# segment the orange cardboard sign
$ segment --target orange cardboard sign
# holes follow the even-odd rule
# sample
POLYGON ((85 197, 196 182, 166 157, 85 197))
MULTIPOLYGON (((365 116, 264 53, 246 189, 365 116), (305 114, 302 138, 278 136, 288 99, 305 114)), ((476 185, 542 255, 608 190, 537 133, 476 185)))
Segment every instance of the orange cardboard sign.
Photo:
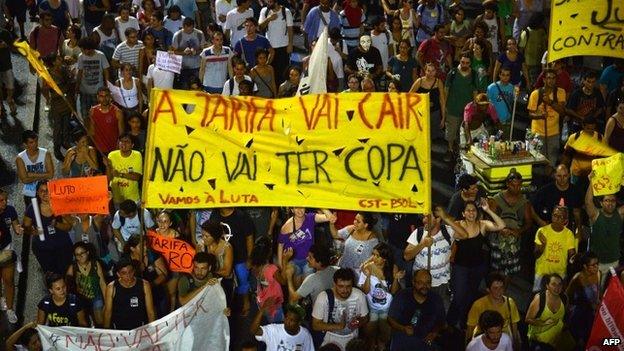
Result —
POLYGON ((67 178, 52 180, 48 182, 48 187, 51 205, 55 215, 76 214, 109 214, 108 180, 106 176, 96 176, 94 177, 85 177, 67 178))
POLYGON ((150 248, 162 254, 167 264, 170 271, 179 272, 192 273, 193 261, 195 251, 191 244, 179 239, 170 238, 159 235, 150 230, 147 234, 148 243, 150 248))

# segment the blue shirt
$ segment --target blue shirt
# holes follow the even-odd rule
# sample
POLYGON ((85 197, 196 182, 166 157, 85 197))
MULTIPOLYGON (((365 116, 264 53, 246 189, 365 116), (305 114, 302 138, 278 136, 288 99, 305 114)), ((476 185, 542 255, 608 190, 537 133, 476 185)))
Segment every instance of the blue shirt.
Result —
POLYGON ((445 20, 445 14, 442 7, 439 3, 435 3, 437 4, 432 8, 422 4, 418 6, 416 11, 420 18, 420 24, 421 28, 417 30, 416 41, 417 43, 421 43, 430 38, 434 28, 438 24, 443 24, 445 20))
POLYGON ((181 12, 184 17, 188 17, 195 18, 195 14, 198 10, 195 0, 172 0, 171 5, 171 6, 176 5, 180 7, 181 12))
POLYGON ((267 50, 271 48, 270 42, 265 37, 260 35, 256 35, 256 38, 252 41, 247 40, 245 37, 241 38, 234 46, 234 52, 246 61, 247 67, 251 68, 255 66, 256 62, 255 53, 258 48, 263 48, 267 49, 267 50))
POLYGON ((615 65, 610 65, 604 69, 599 80, 599 84, 606 85, 608 93, 619 87, 620 81, 624 76, 624 72, 617 69, 615 65))
POLYGON ((487 91, 488 100, 492 103, 495 108, 501 123, 506 123, 510 121, 512 112, 509 110, 513 108, 514 87, 511 83, 506 84, 502 84, 499 80, 498 82, 492 83, 488 86, 487 91), (498 87, 496 86, 498 83, 498 87))

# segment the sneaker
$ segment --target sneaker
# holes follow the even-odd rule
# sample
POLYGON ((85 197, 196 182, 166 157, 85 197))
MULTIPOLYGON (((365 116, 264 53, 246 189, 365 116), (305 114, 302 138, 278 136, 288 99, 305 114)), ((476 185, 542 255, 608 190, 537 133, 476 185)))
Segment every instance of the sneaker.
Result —
POLYGON ((6 313, 7 313, 7 318, 9 322, 9 323, 14 324, 18 322, 18 319, 15 313, 12 309, 8 309, 6 313))
POLYGON ((5 297, 0 297, 0 310, 5 311, 8 309, 8 308, 5 297))

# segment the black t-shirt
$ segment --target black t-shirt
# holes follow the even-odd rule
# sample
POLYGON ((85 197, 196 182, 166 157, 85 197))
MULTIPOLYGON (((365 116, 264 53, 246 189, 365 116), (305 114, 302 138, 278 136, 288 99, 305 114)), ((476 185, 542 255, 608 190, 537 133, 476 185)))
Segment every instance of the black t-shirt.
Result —
POLYGON ((45 324, 52 327, 63 326, 79 326, 77 314, 82 310, 79 299, 73 294, 68 294, 65 301, 61 306, 57 306, 54 302, 51 296, 46 296, 39 302, 38 307, 41 310, 45 312, 45 324))
MULTIPOLYGON (((464 209, 466 203, 461 196, 461 190, 454 193, 449 201, 447 208, 447 212, 449 215, 457 220, 463 219, 463 215, 462 213, 464 209)), ((475 203, 479 204, 481 198, 483 198, 486 196, 483 190, 479 187, 477 194, 475 203)))
POLYGON ((360 71, 364 69, 372 74, 376 68, 382 66, 382 61, 380 53, 378 49, 372 46, 371 46, 368 52, 362 52, 359 47, 351 52, 348 57, 347 61, 347 65, 353 70, 360 71))
POLYGON ((422 221, 421 217, 415 214, 398 214, 391 214, 387 216, 388 225, 387 226, 387 232, 388 242, 393 246, 402 250, 406 248, 407 244, 407 240, 411 233, 417 228, 422 225, 422 221))
POLYGON ((597 110, 604 107, 605 103, 602 95, 598 89, 594 89, 590 95, 585 94, 581 88, 576 88, 571 94, 568 100, 567 107, 572 110, 584 117, 592 115, 597 110))
POLYGON ((561 204, 567 207, 569 211, 568 218, 570 223, 573 223, 574 219, 572 211, 573 209, 582 207, 584 198, 582 193, 574 184, 570 184, 567 190, 563 191, 559 190, 554 182, 551 182, 537 191, 532 202, 534 209, 538 216, 544 221, 551 222, 552 211, 555 206, 561 204))
POLYGON ((11 49, 13 45, 13 41, 11 35, 6 29, 0 28, 0 41, 3 41, 7 46, 3 48, 0 48, 0 72, 8 71, 12 69, 11 54, 11 49))
MULTIPOLYGON (((439 295, 430 291, 425 301, 421 303, 417 302, 413 295, 413 289, 402 289, 394 296, 389 309, 388 316, 393 318, 397 322, 403 325, 411 325, 415 328, 413 337, 420 339, 424 337, 434 329, 438 325, 443 323, 445 314, 443 301, 439 295)), ((395 332, 393 337, 406 338, 403 340, 406 347, 409 343, 409 338, 406 334, 395 332)))
MULTIPOLYGON (((255 227, 250 217, 243 211, 239 209, 235 209, 233 213, 226 217, 221 215, 220 211, 214 211, 210 219, 226 224, 230 226, 232 236, 229 241, 233 248, 233 260, 234 264, 241 263, 246 261, 250 253, 247 252, 246 242, 246 238, 251 235, 255 235, 255 227)), ((228 235, 227 227, 225 231, 228 235)))
POLYGON ((0 250, 1 250, 11 243, 12 239, 11 234, 12 222, 17 219, 17 214, 15 208, 12 206, 7 205, 4 211, 0 212, 0 250))

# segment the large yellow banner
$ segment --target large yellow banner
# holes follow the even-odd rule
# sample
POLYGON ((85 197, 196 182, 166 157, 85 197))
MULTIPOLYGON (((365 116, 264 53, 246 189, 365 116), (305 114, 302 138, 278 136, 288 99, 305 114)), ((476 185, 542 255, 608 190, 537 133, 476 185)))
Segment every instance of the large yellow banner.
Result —
POLYGON ((552 8, 549 37, 548 61, 551 62, 565 57, 587 55, 619 57, 624 58, 624 3, 620 0, 552 0, 552 8))
POLYGON ((430 211, 431 176, 428 96, 419 94, 357 93, 310 95, 300 97, 270 100, 252 97, 228 97, 191 91, 154 90, 150 102, 150 113, 144 171, 143 202, 149 208, 206 208, 240 206, 292 206, 391 212, 423 213, 430 211))

